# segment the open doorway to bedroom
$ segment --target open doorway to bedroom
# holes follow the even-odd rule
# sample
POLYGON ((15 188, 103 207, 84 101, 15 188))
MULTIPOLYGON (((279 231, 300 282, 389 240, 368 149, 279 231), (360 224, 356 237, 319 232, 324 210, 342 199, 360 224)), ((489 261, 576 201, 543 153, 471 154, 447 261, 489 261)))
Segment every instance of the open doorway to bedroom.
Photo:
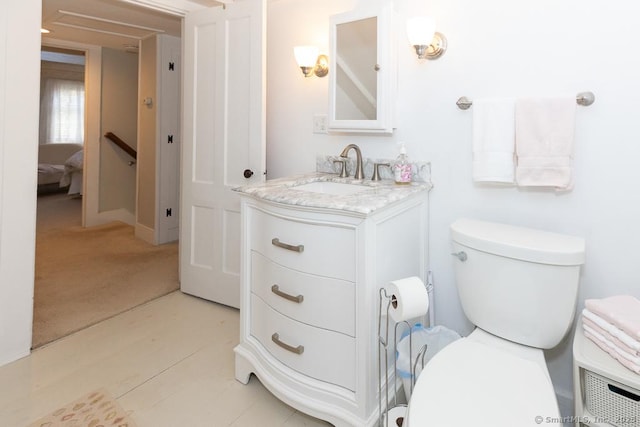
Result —
POLYGON ((85 130, 85 56, 83 51, 43 46, 41 54, 40 105, 38 165, 38 195, 65 192, 71 196, 82 197, 83 150, 85 130))
POLYGON ((39 177, 47 172, 59 171, 58 177, 50 177, 48 184, 39 185, 37 205, 36 251, 32 348, 36 348, 138 305, 178 289, 177 257, 178 243, 156 246, 136 238, 134 228, 137 204, 136 193, 137 166, 135 158, 102 136, 108 132, 114 133, 135 151, 138 147, 138 52, 88 46, 85 51, 80 43, 57 42, 56 46, 43 45, 41 108, 39 156, 39 177), (88 210, 107 217, 97 223, 85 217, 89 199, 94 200, 88 210), (97 178, 94 185, 86 185, 90 174, 97 178), (125 213, 108 216, 108 212, 125 213))
POLYGON ((59 227, 80 226, 82 222, 83 153, 85 134, 85 51, 49 46, 42 46, 41 52, 39 133, 37 190, 38 198, 38 226, 40 230, 59 227))

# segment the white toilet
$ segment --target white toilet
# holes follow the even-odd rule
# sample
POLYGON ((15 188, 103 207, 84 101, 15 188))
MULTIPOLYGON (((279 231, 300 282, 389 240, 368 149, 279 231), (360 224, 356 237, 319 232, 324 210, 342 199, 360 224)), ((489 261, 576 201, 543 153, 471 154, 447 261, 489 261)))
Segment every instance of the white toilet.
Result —
POLYGON ((584 262, 584 240, 580 238, 501 224, 461 218, 451 225, 457 286, 462 307, 466 315, 476 328, 468 337, 457 340, 437 353, 423 369, 413 391, 407 414, 407 426, 414 427, 485 426, 497 427, 561 425, 558 406, 542 350, 556 346, 566 334, 574 318, 580 267, 584 262))

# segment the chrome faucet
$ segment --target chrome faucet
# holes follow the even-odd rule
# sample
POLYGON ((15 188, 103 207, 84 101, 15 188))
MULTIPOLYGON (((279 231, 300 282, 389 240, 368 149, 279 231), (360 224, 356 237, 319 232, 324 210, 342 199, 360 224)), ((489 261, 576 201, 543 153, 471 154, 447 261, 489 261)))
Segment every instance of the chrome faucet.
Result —
MULTIPOLYGON (((347 159, 349 150, 353 148, 356 153, 356 167, 354 177, 356 179, 364 179, 364 176, 362 160, 362 156, 360 148, 355 144, 348 144, 343 150, 340 155, 340 157, 347 159)), ((345 167, 346 170, 346 164, 345 167)))

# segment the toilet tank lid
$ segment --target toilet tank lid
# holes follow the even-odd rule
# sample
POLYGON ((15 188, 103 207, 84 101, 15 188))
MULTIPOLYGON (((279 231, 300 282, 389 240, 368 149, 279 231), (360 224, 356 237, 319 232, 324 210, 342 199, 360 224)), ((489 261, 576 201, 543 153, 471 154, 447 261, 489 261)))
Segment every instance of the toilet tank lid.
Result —
POLYGON ((583 238, 504 224, 463 218, 456 221, 451 225, 452 240, 460 244, 481 251, 507 257, 545 264, 558 265, 580 265, 584 263, 585 243, 583 238))

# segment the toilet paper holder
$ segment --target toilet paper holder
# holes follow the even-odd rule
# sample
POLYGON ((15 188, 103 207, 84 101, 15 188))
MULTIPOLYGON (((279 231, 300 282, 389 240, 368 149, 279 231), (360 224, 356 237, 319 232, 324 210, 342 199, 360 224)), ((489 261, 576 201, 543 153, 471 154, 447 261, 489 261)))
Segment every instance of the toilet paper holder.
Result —
MULTIPOLYGON (((394 391, 393 396, 393 406, 390 408, 389 387, 390 380, 389 375, 389 334, 391 317, 390 312, 395 300, 395 295, 389 295, 384 287, 379 290, 380 297, 379 301, 378 322, 378 378, 379 412, 379 427, 389 427, 389 414, 391 410, 399 406, 397 400, 397 360, 395 356, 397 354, 398 336, 399 327, 405 326, 408 330, 409 346, 409 360, 413 362, 412 347, 413 349, 412 336, 412 326, 408 321, 404 320, 399 322, 395 322, 393 336, 393 369, 392 374, 394 391), (384 381, 384 407, 383 404, 383 375, 385 376, 384 381), (383 333, 383 316, 386 321, 383 333), (382 364, 384 358, 384 371, 382 364), (385 410, 383 413, 383 406, 385 410)), ((413 389, 416 370, 418 366, 418 362, 421 362, 421 367, 424 368, 424 360, 428 346, 426 344, 421 347, 416 355, 415 362, 410 366, 411 372, 411 392, 413 389)))

